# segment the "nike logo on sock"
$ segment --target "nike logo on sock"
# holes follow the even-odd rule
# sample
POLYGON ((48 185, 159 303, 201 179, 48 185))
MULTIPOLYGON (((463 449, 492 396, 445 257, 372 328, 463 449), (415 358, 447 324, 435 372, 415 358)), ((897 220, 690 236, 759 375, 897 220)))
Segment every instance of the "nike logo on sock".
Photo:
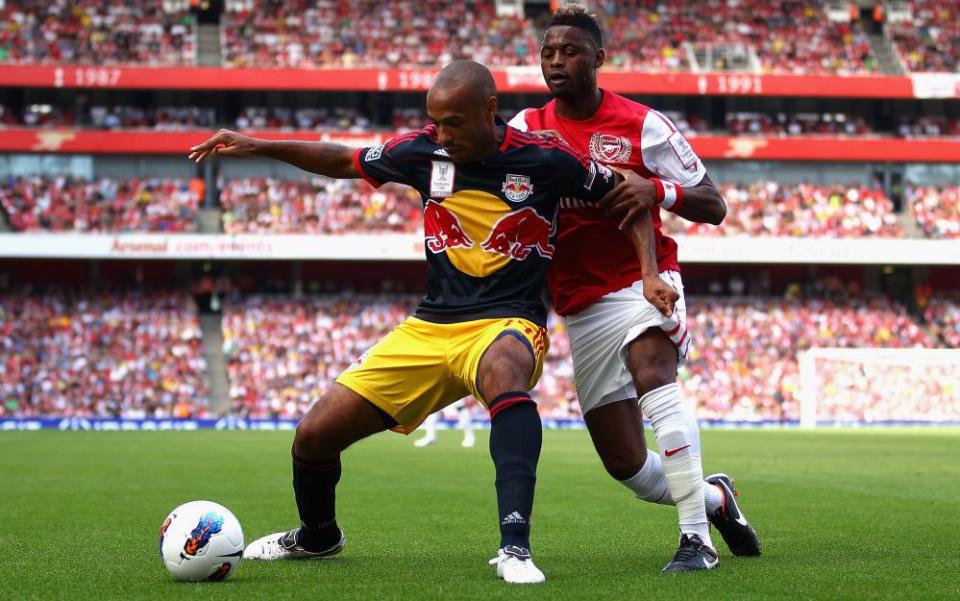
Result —
POLYGON ((688 444, 678 448, 665 450, 664 455, 667 457, 671 457, 684 450, 692 446, 688 444))

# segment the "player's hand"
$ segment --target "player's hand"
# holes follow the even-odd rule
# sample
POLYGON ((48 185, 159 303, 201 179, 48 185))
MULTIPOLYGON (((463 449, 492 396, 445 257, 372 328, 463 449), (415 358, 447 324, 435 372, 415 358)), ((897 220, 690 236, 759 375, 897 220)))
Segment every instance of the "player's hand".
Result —
POLYGON ((656 205, 657 199, 657 190, 654 183, 632 171, 609 167, 623 177, 623 181, 618 184, 599 201, 599 206, 610 216, 620 220, 619 229, 624 229, 638 215, 656 205))
POLYGON ((565 141, 561 134, 558 131, 550 129, 544 129, 528 132, 550 140, 554 140, 565 141))
POLYGON ((263 144, 262 140, 224 129, 222 129, 202 143, 192 147, 188 158, 199 164, 204 160, 213 156, 221 156, 233 158, 245 158, 256 154, 263 144))
POLYGON ((666 317, 671 317, 674 311, 679 295, 675 289, 656 275, 643 278, 643 293, 645 298, 658 310, 666 317))

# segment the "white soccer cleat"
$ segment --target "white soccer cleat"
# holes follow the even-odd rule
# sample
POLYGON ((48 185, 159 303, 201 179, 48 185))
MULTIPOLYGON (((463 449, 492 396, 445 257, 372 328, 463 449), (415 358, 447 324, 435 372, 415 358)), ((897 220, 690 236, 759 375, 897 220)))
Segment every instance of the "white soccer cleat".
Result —
POLYGON ((475 444, 475 435, 471 432, 466 433, 462 442, 462 447, 467 448, 472 448, 475 444))
POLYGON ((512 545, 508 545, 499 550, 497 557, 490 559, 488 563, 496 566, 497 576, 509 583, 524 584, 541 583, 545 581, 545 574, 533 563, 531 554, 528 549, 512 545))
POLYGON ((338 554, 343 550, 346 540, 342 532, 339 541, 328 549, 318 552, 310 551, 299 545, 296 540, 297 529, 286 532, 278 532, 260 538, 248 544, 243 554, 243 559, 263 560, 267 561, 287 559, 308 559, 329 557, 338 554))
POLYGON ((414 442, 416 447, 425 447, 436 443, 436 438, 427 436, 419 439, 414 442))

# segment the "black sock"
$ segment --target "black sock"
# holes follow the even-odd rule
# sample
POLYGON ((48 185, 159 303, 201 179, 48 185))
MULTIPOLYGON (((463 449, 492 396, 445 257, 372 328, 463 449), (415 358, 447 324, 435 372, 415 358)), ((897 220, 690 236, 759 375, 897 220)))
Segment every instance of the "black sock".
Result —
POLYGON ((496 468, 496 484, 501 536, 500 546, 513 545, 530 548, 530 526, 536 478, 536 470, 542 443, 542 427, 536 405, 526 391, 504 393, 489 403, 491 420, 490 453, 496 468))
POLYGON ((335 488, 341 477, 341 467, 339 455, 324 463, 312 463, 304 461, 292 453, 293 473, 293 484, 301 525, 297 538, 298 544, 311 551, 323 551, 333 546, 339 541, 341 534, 335 518, 335 488))

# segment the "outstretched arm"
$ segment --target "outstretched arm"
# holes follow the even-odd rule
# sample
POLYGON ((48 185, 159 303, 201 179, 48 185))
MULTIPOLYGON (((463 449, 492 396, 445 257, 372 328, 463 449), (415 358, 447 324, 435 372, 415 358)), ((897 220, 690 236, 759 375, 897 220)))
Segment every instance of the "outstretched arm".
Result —
POLYGON ((199 163, 212 156, 220 156, 232 158, 245 158, 253 156, 260 156, 285 162, 310 172, 337 179, 361 178, 361 174, 357 170, 353 161, 354 149, 340 145, 320 142, 286 141, 269 140, 247 136, 226 129, 222 129, 202 143, 190 149, 189 159, 199 163))

